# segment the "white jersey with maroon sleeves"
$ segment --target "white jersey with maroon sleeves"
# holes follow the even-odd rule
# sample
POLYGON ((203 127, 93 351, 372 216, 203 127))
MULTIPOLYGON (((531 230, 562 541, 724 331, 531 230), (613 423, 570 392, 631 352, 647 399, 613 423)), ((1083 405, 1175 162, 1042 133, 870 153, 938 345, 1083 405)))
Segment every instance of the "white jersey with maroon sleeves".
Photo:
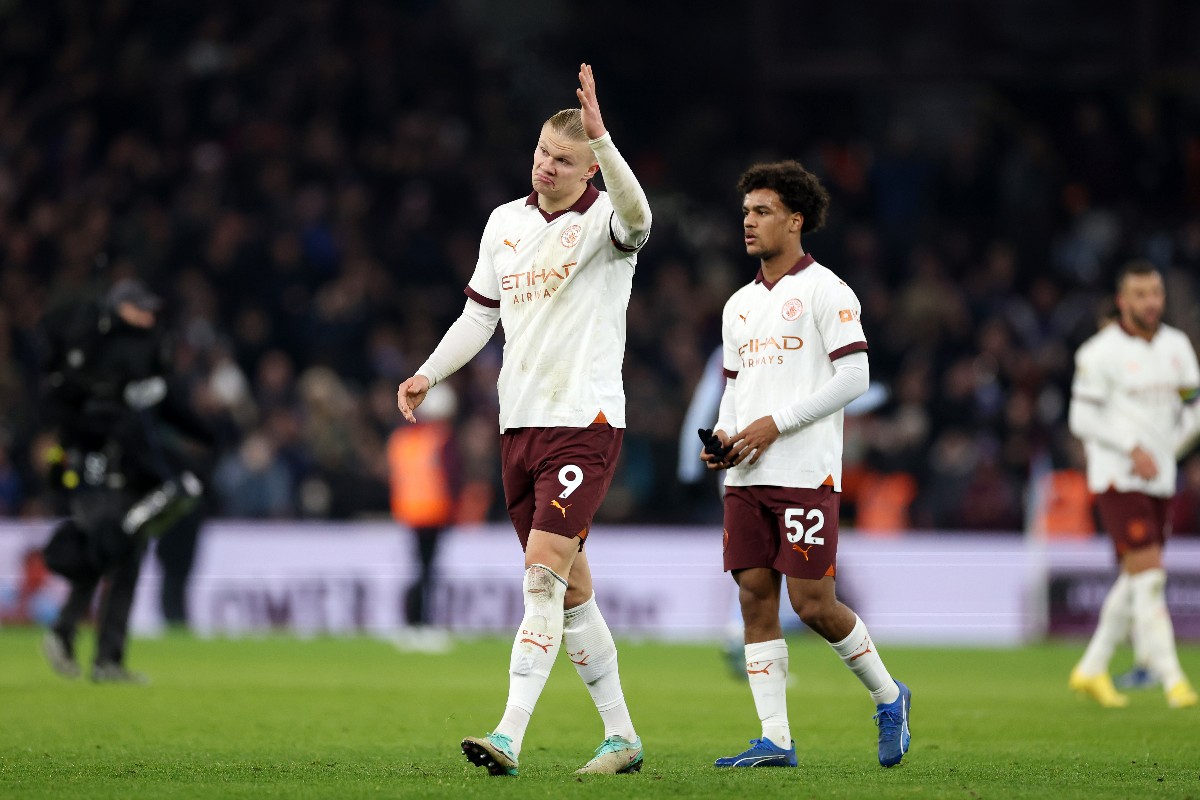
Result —
POLYGON ((567 210, 548 215, 538 207, 536 193, 495 208, 482 235, 478 264, 465 292, 476 302, 499 309, 505 340, 503 362, 498 382, 501 431, 525 427, 587 427, 602 413, 612 427, 625 428, 625 401, 621 376, 626 337, 626 315, 638 251, 612 238, 613 208, 607 194, 589 185, 581 198, 567 210))
MULTIPOLYGON (((828 381, 834 373, 833 362, 846 354, 868 350, 861 322, 859 298, 838 276, 806 255, 774 285, 764 281, 761 271, 754 281, 735 292, 723 309, 724 369, 733 382, 734 412, 739 428, 795 403, 828 381)), ((726 485, 813 488, 831 482, 835 491, 841 491, 844 411, 840 410, 780 437, 752 465, 745 461, 727 472, 726 485)))

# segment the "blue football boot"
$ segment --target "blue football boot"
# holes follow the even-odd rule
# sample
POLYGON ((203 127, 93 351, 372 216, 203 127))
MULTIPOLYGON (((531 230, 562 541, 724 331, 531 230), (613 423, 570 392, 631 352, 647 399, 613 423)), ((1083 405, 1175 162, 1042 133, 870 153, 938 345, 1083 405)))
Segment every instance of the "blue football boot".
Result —
POLYGON ((794 767, 798 765, 794 741, 790 749, 783 749, 765 737, 750 740, 751 747, 745 751, 735 756, 718 758, 713 764, 717 767, 794 767))
POLYGON ((878 705, 874 718, 878 727, 878 762, 884 767, 890 767, 899 763, 910 746, 909 716, 911 704, 911 692, 905 684, 896 681, 900 693, 898 698, 891 703, 878 705))

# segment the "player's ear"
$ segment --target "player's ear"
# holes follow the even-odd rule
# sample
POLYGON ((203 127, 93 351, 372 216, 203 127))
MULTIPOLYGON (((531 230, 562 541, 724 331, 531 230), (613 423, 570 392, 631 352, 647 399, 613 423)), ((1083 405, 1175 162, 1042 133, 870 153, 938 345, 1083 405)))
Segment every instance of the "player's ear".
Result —
POLYGON ((792 215, 792 231, 802 231, 804 222, 804 215, 799 212, 794 212, 792 215))
POLYGON ((599 166, 598 163, 593 163, 588 169, 585 175, 585 180, 591 180, 599 170, 599 166))

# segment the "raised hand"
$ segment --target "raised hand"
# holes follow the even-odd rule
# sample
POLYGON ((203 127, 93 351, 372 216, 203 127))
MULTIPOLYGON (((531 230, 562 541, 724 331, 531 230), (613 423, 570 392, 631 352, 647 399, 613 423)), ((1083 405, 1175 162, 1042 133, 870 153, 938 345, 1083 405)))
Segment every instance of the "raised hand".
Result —
POLYGON ((593 140, 601 138, 607 131, 603 122, 597 97, 593 72, 591 66, 585 63, 580 65, 579 79, 581 87, 575 91, 581 105, 582 121, 586 135, 593 140))

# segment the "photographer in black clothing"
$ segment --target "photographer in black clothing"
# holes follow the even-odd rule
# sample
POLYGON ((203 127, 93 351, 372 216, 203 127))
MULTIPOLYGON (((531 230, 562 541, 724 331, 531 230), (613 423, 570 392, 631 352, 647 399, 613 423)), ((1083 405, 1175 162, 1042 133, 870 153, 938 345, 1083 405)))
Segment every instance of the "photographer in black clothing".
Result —
POLYGON ((70 516, 56 528, 43 554, 48 567, 70 580, 71 592, 58 617, 43 639, 43 651, 54 670, 69 678, 81 674, 74 651, 75 630, 88 611, 97 586, 104 582, 97 619, 97 643, 91 678, 100 682, 145 682, 145 677, 127 670, 124 664, 128 622, 141 563, 148 542, 196 506, 203 489, 177 443, 177 433, 210 447, 214 436, 172 389, 165 343, 156 324, 162 301, 137 280, 118 281, 102 299, 49 312, 43 323, 45 342, 43 409, 46 423, 58 430, 63 460, 55 472, 67 492, 70 516))

